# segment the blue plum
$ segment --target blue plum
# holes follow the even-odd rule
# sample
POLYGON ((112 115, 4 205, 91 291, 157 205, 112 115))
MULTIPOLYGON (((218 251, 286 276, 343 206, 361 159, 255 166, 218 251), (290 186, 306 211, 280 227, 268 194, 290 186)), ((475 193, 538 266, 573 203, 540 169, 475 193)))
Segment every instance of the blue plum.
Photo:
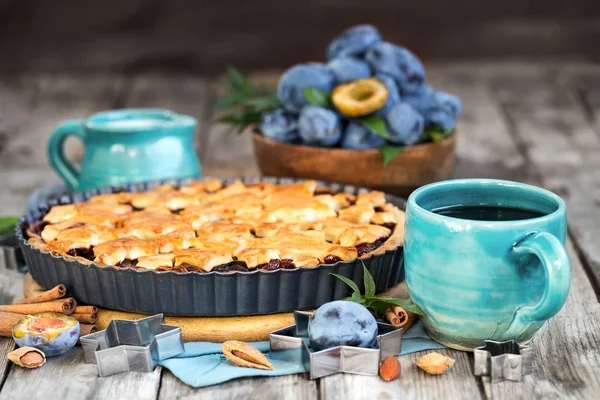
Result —
POLYGON ((427 113, 425 117, 425 121, 427 128, 434 128, 442 132, 448 131, 454 129, 457 123, 457 121, 450 111, 440 108, 434 108, 427 113))
POLYGON ((332 90, 335 84, 335 78, 333 74, 324 64, 316 63, 308 63, 294 66, 285 71, 282 75, 278 84, 277 95, 281 103, 286 110, 297 113, 305 106, 309 104, 302 89, 310 87, 319 89, 328 92, 332 90))
POLYGON ((409 104, 417 111, 422 115, 426 115, 429 110, 437 106, 437 101, 435 96, 436 92, 432 87, 427 84, 423 84, 417 92, 410 94, 405 95, 402 97, 402 101, 409 104))
POLYGON ((389 129, 389 141, 395 144, 410 145, 415 144, 420 138, 424 128, 424 121, 423 116, 407 103, 399 103, 391 109, 386 118, 389 129))
POLYGON ((275 140, 287 143, 295 143, 299 141, 298 126, 298 118, 295 114, 288 112, 283 109, 278 109, 272 112, 265 113, 261 116, 260 131, 266 137, 275 140))
POLYGON ((385 144, 385 140, 374 133, 362 124, 355 122, 350 122, 345 131, 341 144, 342 148, 355 149, 370 149, 377 148, 385 144))
POLYGON ((341 58, 337 58, 331 61, 327 64, 327 68, 332 72, 335 77, 338 84, 362 79, 369 78, 371 74, 370 68, 366 62, 353 57, 345 57, 341 58))
POLYGON ((439 107, 447 112, 456 120, 457 122, 462 112, 462 103, 460 99, 456 96, 446 92, 440 91, 435 92, 434 98, 436 103, 439 107))
POLYGON ((376 321, 372 314, 363 306, 355 302, 339 300, 327 303, 318 308, 310 319, 308 326, 308 332, 311 350, 317 351, 342 345, 368 348, 375 345, 378 329, 376 321))
POLYGON ((341 119, 339 115, 332 111, 318 106, 309 105, 304 107, 300 114, 298 122, 298 129, 300 137, 303 143, 307 145, 330 147, 334 146, 340 141, 342 129, 341 119))
POLYGON ((394 79, 387 75, 383 74, 376 74, 375 77, 383 83, 386 87, 388 92, 388 96, 386 102, 383 107, 375 112, 375 114, 381 117, 385 117, 393 107, 401 101, 401 97, 397 85, 394 80, 394 79))
POLYGON ((381 41, 381 37, 377 29, 371 25, 366 24, 354 26, 348 29, 343 32, 333 40, 328 47, 327 52, 327 59, 332 60, 339 57, 356 56, 360 56, 377 43, 381 41))
POLYGON ((425 114, 425 123, 428 128, 435 128, 443 132, 453 130, 456 126, 462 112, 462 104, 460 99, 456 96, 446 92, 438 91, 433 96, 435 103, 425 114))
POLYGON ((64 354, 74 346, 79 338, 80 332, 80 327, 79 322, 75 318, 56 313, 49 312, 26 316, 13 327, 13 337, 16 343, 19 347, 30 346, 39 349, 48 357, 64 354))
POLYGON ((403 94, 410 94, 418 91, 425 81, 425 70, 420 60, 411 52, 405 48, 386 42, 380 42, 368 50, 365 55, 365 59, 369 64, 372 70, 376 73, 386 74, 394 78, 399 88, 403 94))

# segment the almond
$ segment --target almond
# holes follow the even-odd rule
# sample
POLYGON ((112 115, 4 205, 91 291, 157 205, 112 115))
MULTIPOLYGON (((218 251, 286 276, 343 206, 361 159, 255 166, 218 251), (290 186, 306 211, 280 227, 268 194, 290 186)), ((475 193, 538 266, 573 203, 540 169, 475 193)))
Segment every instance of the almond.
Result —
POLYGON ((237 366, 262 369, 267 370, 273 370, 273 366, 269 361, 265 355, 255 348, 244 342, 238 341, 227 341, 223 343, 222 348, 224 356, 237 366))
POLYGON ((401 365, 397 358, 390 356, 385 359, 381 364, 379 370, 380 377, 387 382, 394 380, 400 376, 401 372, 401 365))
POLYGON ((429 374, 437 375, 442 374, 452 367, 456 361, 449 357, 443 355, 436 352, 434 352, 425 355, 416 360, 417 366, 429 374))
POLYGON ((46 358, 43 352, 35 348, 31 347, 22 347, 9 353, 8 354, 8 359, 14 363, 24 368, 36 368, 42 365, 46 362, 46 358))

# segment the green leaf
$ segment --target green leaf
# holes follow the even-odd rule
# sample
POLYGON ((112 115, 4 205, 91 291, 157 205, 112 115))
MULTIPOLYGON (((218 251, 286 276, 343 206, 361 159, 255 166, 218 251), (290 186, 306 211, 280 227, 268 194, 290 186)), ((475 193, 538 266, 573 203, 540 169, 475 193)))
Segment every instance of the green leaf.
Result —
POLYGON ((234 89, 240 90, 246 92, 253 92, 253 89, 248 77, 235 67, 230 65, 228 69, 228 79, 230 87, 234 89))
POLYGON ((389 137, 386 125, 384 119, 376 115, 372 114, 359 119, 358 118, 358 122, 359 122, 370 130, 374 133, 386 139, 389 137))
POLYGON ((383 159, 383 165, 384 167, 388 166, 393 159, 400 154, 405 150, 405 147, 401 146, 382 145, 384 146, 379 147, 379 150, 382 155, 383 159))
POLYGON ((217 110, 222 110, 243 105, 248 101, 249 97, 242 93, 234 93, 223 97, 216 102, 214 108, 217 110))
POLYGON ((399 306, 409 312, 423 316, 424 314, 422 310, 408 299, 398 298, 387 296, 375 296, 375 285, 372 277, 363 262, 364 279, 366 295, 362 296, 358 287, 352 280, 343 276, 336 274, 331 274, 341 280, 351 287, 354 291, 352 295, 343 299, 344 300, 357 302, 378 315, 383 317, 388 308, 394 306, 399 306))
POLYGON ((380 296, 375 298, 386 303, 390 305, 395 305, 399 306, 403 308, 408 312, 412 312, 413 313, 421 316, 425 315, 423 311, 416 305, 409 300, 410 299, 397 298, 386 296, 380 296))
POLYGON ((279 106, 279 101, 277 97, 273 95, 258 97, 247 100, 247 105, 254 108, 259 112, 267 111, 271 111, 275 109, 279 106))
POLYGON ((238 133, 242 132, 249 126, 260 122, 260 115, 254 112, 246 110, 240 110, 232 113, 224 114, 218 117, 215 121, 221 123, 226 123, 231 125, 236 129, 238 133))
POLYGON ((438 143, 446 138, 452 134, 454 130, 451 129, 444 131, 442 127, 435 125, 437 126, 432 126, 423 131, 422 136, 421 134, 420 142, 431 142, 438 143))
POLYGON ((14 229, 16 224, 19 220, 19 217, 8 216, 6 217, 0 217, 0 235, 5 235, 11 233, 14 229))
POLYGON ((273 90, 260 86, 253 85, 248 76, 233 66, 229 66, 222 86, 227 90, 222 98, 216 102, 215 107, 217 111, 227 111, 226 113, 218 117, 215 121, 220 123, 227 124, 240 133, 249 127, 260 123, 262 114, 266 112, 270 112, 280 107, 281 103, 273 90))
POLYGON ((381 316, 384 317, 388 308, 390 308, 390 305, 384 302, 374 300, 369 302, 369 309, 376 313, 376 314, 381 316))
POLYGON ((317 106, 325 107, 329 107, 330 103, 329 96, 331 95, 326 91, 316 88, 309 87, 305 87, 303 90, 304 95, 307 101, 311 104, 317 106))
POLYGON ((432 133, 431 132, 430 138, 431 136, 431 140, 435 143, 438 143, 442 141, 445 137, 445 135, 440 133, 434 133, 436 132, 432 133))
POLYGON ((361 261, 363 265, 364 282, 365 290, 365 297, 371 297, 375 296, 375 292, 376 288, 375 285, 373 278, 363 262, 361 261))
POLYGON ((330 274, 341 280, 353 289, 354 293, 357 293, 360 297, 360 291, 358 287, 355 282, 350 279, 340 275, 331 273, 333 274, 330 274))
POLYGON ((350 298, 351 301, 361 304, 363 304, 365 303, 365 299, 361 296, 359 292, 354 292, 350 298))

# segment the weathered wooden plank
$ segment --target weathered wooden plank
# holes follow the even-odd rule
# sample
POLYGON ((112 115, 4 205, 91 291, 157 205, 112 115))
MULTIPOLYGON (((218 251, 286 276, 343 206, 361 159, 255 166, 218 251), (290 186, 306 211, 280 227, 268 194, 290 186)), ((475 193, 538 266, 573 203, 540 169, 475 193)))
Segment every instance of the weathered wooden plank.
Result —
POLYGON ((600 135, 600 66, 597 64, 577 64, 567 66, 561 70, 561 80, 575 92, 575 96, 581 103, 585 114, 595 128, 596 132, 600 135))
POLYGON ((264 378, 244 378, 231 381, 215 386, 194 389, 183 384, 169 371, 165 369, 161 383, 159 399, 168 399, 175 398, 186 399, 211 398, 220 399, 255 399, 259 400, 300 399, 313 399, 318 397, 317 382, 308 379, 306 374, 302 374, 264 378))
POLYGON ((257 175, 260 173, 254 157, 250 131, 239 134, 231 131, 228 127, 221 125, 214 125, 209 131, 207 143, 207 151, 202 161, 205 176, 248 176, 257 175))
POLYGON ((0 399, 4 400, 13 399, 17 400, 28 399, 36 399, 49 396, 54 398, 69 399, 109 399, 145 399, 152 400, 156 399, 159 387, 161 367, 150 373, 136 372, 123 373, 103 378, 97 377, 97 366, 83 363, 83 354, 80 347, 75 347, 63 356, 50 358, 43 367, 33 370, 28 370, 17 367, 12 367, 0 394, 0 399))
MULTIPOLYGON (((578 222, 571 225, 571 231, 576 241, 577 249, 591 275, 593 275, 596 292, 600 294, 600 252, 596 240, 599 230, 597 223, 600 218, 600 169, 597 165, 598 156, 595 154, 591 154, 585 165, 580 168, 577 175, 567 178, 568 184, 558 181, 556 185, 566 187, 569 197, 569 214, 571 219, 578 222)), ((570 89, 572 98, 581 105, 582 113, 595 130, 596 134, 600 137, 600 69, 598 64, 576 64, 565 66, 560 72, 560 81, 566 89, 570 89)))
MULTIPOLYGON (((23 274, 12 270, 6 270, 2 269, 0 272, 0 304, 8 304, 19 300, 23 297, 22 286, 23 274)), ((12 338, 0 338, 0 386, 1 388, 8 374, 12 364, 7 360, 7 354, 11 351, 15 349, 15 344, 12 338)))
MULTIPOLYGON (((152 373, 143 373, 135 372, 116 375, 104 378, 98 378, 96 366, 84 364, 82 351, 80 347, 76 347, 63 356, 50 358, 43 367, 33 370, 27 370, 13 365, 7 361, 6 354, 14 349, 14 340, 3 337, 0 341, 0 382, 5 382, 0 395, 0 399, 22 399, 27 398, 34 399, 50 396, 67 399, 82 398, 95 398, 99 399, 110 398, 123 398, 156 399, 158 393, 161 371, 160 367, 152 373)), ((22 298, 22 286, 23 274, 14 271, 2 270, 0 274, 0 298, 3 305, 22 298)))
POLYGON ((30 116, 37 103, 39 95, 39 88, 38 81, 35 77, 16 75, 5 75, 0 78, 0 169, 5 169, 13 166, 22 167, 26 165, 18 165, 20 160, 30 157, 35 153, 31 148, 33 144, 27 140, 28 134, 26 126, 30 116))
POLYGON ((582 110, 565 87, 557 82, 558 76, 555 71, 540 66, 539 71, 526 75, 513 76, 500 74, 492 78, 491 84, 498 99, 519 138, 524 142, 528 157, 542 175, 549 176, 556 175, 563 176, 581 168, 584 163, 593 162, 595 153, 600 147, 600 140, 584 117, 582 110))
POLYGON ((563 196, 568 205, 570 228, 574 236, 576 248, 582 253, 586 268, 593 278, 596 289, 600 288, 600 251, 597 245, 597 237, 600 232, 596 221, 600 220, 600 159, 597 155, 600 151, 600 138, 594 131, 579 102, 561 78, 558 67, 554 68, 538 66, 537 70, 532 69, 517 76, 502 71, 498 73, 490 73, 491 86, 511 125, 513 133, 523 145, 521 149, 529 160, 531 167, 539 178, 539 183, 563 196))
MULTIPOLYGON (((8 91, 0 90, 0 107, 2 114, 0 122, 0 180, 5 184, 0 199, 3 206, 0 211, 1 215, 20 214, 24 211, 27 197, 39 186, 61 182, 60 178, 51 169, 46 154, 47 141, 58 124, 66 119, 87 116, 95 112, 111 108, 119 94, 123 82, 118 76, 76 75, 47 74, 34 76, 20 76, 15 79, 3 77, 0 86, 8 91)), ((65 145, 67 157, 76 163, 81 161, 83 153, 83 144, 76 139, 69 139, 65 145)))
POLYGON ((0 304, 9 304, 15 301, 19 300, 23 298, 22 287, 22 283, 24 275, 22 273, 12 270, 0 269, 0 304))
MULTIPOLYGON (((569 208, 569 221, 572 232, 592 233, 596 229, 590 221, 597 221, 594 203, 600 191, 590 192, 590 185, 582 182, 597 181, 598 167, 593 155, 600 149, 598 139, 584 117, 584 112, 565 86, 557 82, 557 69, 539 66, 520 71, 517 76, 509 71, 487 70, 493 91, 526 158, 537 183, 552 189, 565 198, 569 208)), ((568 245, 573 271, 573 278, 571 294, 564 308, 532 341, 536 359, 534 374, 525 378, 523 383, 519 385, 509 383, 491 384, 484 377, 483 384, 487 396, 495 398, 588 398, 593 397, 598 387, 598 377, 592 365, 596 365, 599 355, 590 344, 598 341, 597 323, 600 312, 595 292, 571 243, 568 245)), ((588 241, 586 245, 587 254, 595 252, 595 245, 588 241)))
POLYGON ((558 315, 549 321, 547 325, 534 337, 532 344, 534 351, 534 370, 532 375, 526 376, 522 383, 506 382, 491 384, 487 378, 482 380, 488 398, 501 399, 542 399, 557 398, 588 399, 596 397, 600 384, 600 375, 597 367, 600 363, 600 305, 597 300, 595 293, 570 241, 567 246, 571 262, 572 274, 572 284, 569 297, 564 307, 558 315))
MULTIPOLYGON (((211 105, 209 120, 210 127, 206 140, 206 149, 203 153, 203 166, 205 175, 218 176, 250 176, 260 174, 254 154, 250 129, 240 134, 229 126, 213 122, 220 115, 211 105)), ((255 84, 275 88, 282 70, 267 70, 250 74, 250 79, 255 84)), ((213 84, 210 88, 212 95, 213 103, 225 93, 219 88, 217 84, 213 84)))
POLYGON ((427 67, 427 81, 437 90, 443 90, 457 95, 463 101, 463 111, 458 128, 457 154, 452 177, 467 178, 482 177, 504 179, 513 179, 516 175, 522 180, 532 179, 526 173, 526 160, 520 152, 517 144, 511 135, 501 111, 489 92, 485 75, 479 68, 458 63, 439 66, 434 65, 427 67))
MULTIPOLYGON (((40 155, 45 149, 45 139, 33 138, 29 129, 30 118, 37 106, 40 95, 40 86, 38 76, 17 75, 5 75, 0 77, 0 180, 3 184, 3 189, 0 193, 0 215, 18 215, 23 212, 25 200, 29 193, 42 183, 58 182, 58 178, 47 168, 39 169, 30 169, 41 162, 40 155)), ((43 163, 47 159, 44 154, 43 163)))
POLYGON ((196 133, 196 147, 200 152, 209 127, 208 125, 212 102, 211 93, 208 89, 208 82, 199 76, 187 74, 141 73, 133 76, 129 94, 125 97, 122 105, 128 107, 152 107, 169 109, 175 112, 194 116, 198 121, 198 127, 196 133))
MULTIPOLYGON (((202 165, 206 176, 245 176, 258 175, 259 171, 255 159, 252 144, 251 133, 249 130, 242 133, 235 132, 230 126, 211 122, 206 141, 206 149, 203 153, 202 165)), ((268 75, 259 79, 265 80, 271 84, 276 81, 275 75, 268 75)), ((210 90, 214 93, 213 97, 216 99, 220 94, 216 86, 212 86, 210 90)), ((213 121, 217 115, 213 109, 210 117, 213 121)))
POLYGON ((42 186, 52 184, 60 183, 61 179, 48 167, 42 167, 38 168, 29 168, 16 170, 14 169, 0 169, 0 180, 6 189, 0 192, 0 216, 8 215, 15 216, 20 216, 25 212, 26 206, 26 201, 33 191, 42 186))
MULTIPOLYGON (((111 108, 118 96, 122 85, 122 79, 115 75, 96 75, 92 74, 80 75, 47 74, 34 77, 29 77, 36 85, 37 92, 34 107, 27 111, 27 119, 19 121, 19 134, 14 136, 8 144, 7 151, 14 150, 11 168, 20 168, 45 167, 49 165, 46 154, 46 143, 51 134, 59 123, 67 119, 85 117, 95 112, 111 108), (26 149, 20 152, 14 151, 19 148, 26 149)), ((75 139, 67 141, 67 156, 77 162, 81 160, 83 152, 83 146, 75 139)))
POLYGON ((343 374, 339 374, 321 379, 320 384, 321 399, 358 399, 362 400, 379 399, 480 399, 482 395, 472 371, 472 358, 468 353, 451 350, 436 350, 440 353, 456 359, 456 363, 449 371, 442 375, 436 376, 428 375, 417 367, 415 362, 417 358, 427 352, 419 352, 399 357, 402 367, 402 373, 400 378, 391 382, 385 382, 378 377, 343 374))
MULTIPOLYGON (((0 341, 0 382, 5 382, 0 395, 0 399, 22 399, 26 398, 35 399, 48 396, 65 399, 84 398, 96 399, 113 398, 125 398, 156 399, 160 380, 161 367, 151 373, 141 373, 135 372, 116 375, 105 378, 98 378, 96 366, 84 364, 82 352, 80 346, 76 347, 63 356, 50 358, 43 367, 33 370, 27 370, 13 365, 7 361, 6 354, 14 348, 14 340, 3 337, 0 341)), ((23 274, 13 271, 3 271, 0 275, 0 295, 3 304, 22 298, 22 284, 23 274)))

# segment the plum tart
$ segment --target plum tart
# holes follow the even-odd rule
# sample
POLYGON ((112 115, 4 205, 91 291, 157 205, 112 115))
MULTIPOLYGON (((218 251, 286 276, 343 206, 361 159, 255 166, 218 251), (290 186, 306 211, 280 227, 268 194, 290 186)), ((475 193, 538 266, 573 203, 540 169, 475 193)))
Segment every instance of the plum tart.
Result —
POLYGON ((105 266, 163 271, 207 273, 213 271, 224 272, 305 268, 353 260, 397 248, 404 242, 404 212, 387 201, 383 192, 373 191, 358 194, 336 193, 311 181, 282 185, 264 182, 244 183, 237 181, 227 184, 216 180, 196 181, 184 186, 162 185, 150 191, 134 193, 125 192, 97 195, 82 203, 53 206, 43 218, 27 228, 28 243, 41 250, 82 262, 105 266))

